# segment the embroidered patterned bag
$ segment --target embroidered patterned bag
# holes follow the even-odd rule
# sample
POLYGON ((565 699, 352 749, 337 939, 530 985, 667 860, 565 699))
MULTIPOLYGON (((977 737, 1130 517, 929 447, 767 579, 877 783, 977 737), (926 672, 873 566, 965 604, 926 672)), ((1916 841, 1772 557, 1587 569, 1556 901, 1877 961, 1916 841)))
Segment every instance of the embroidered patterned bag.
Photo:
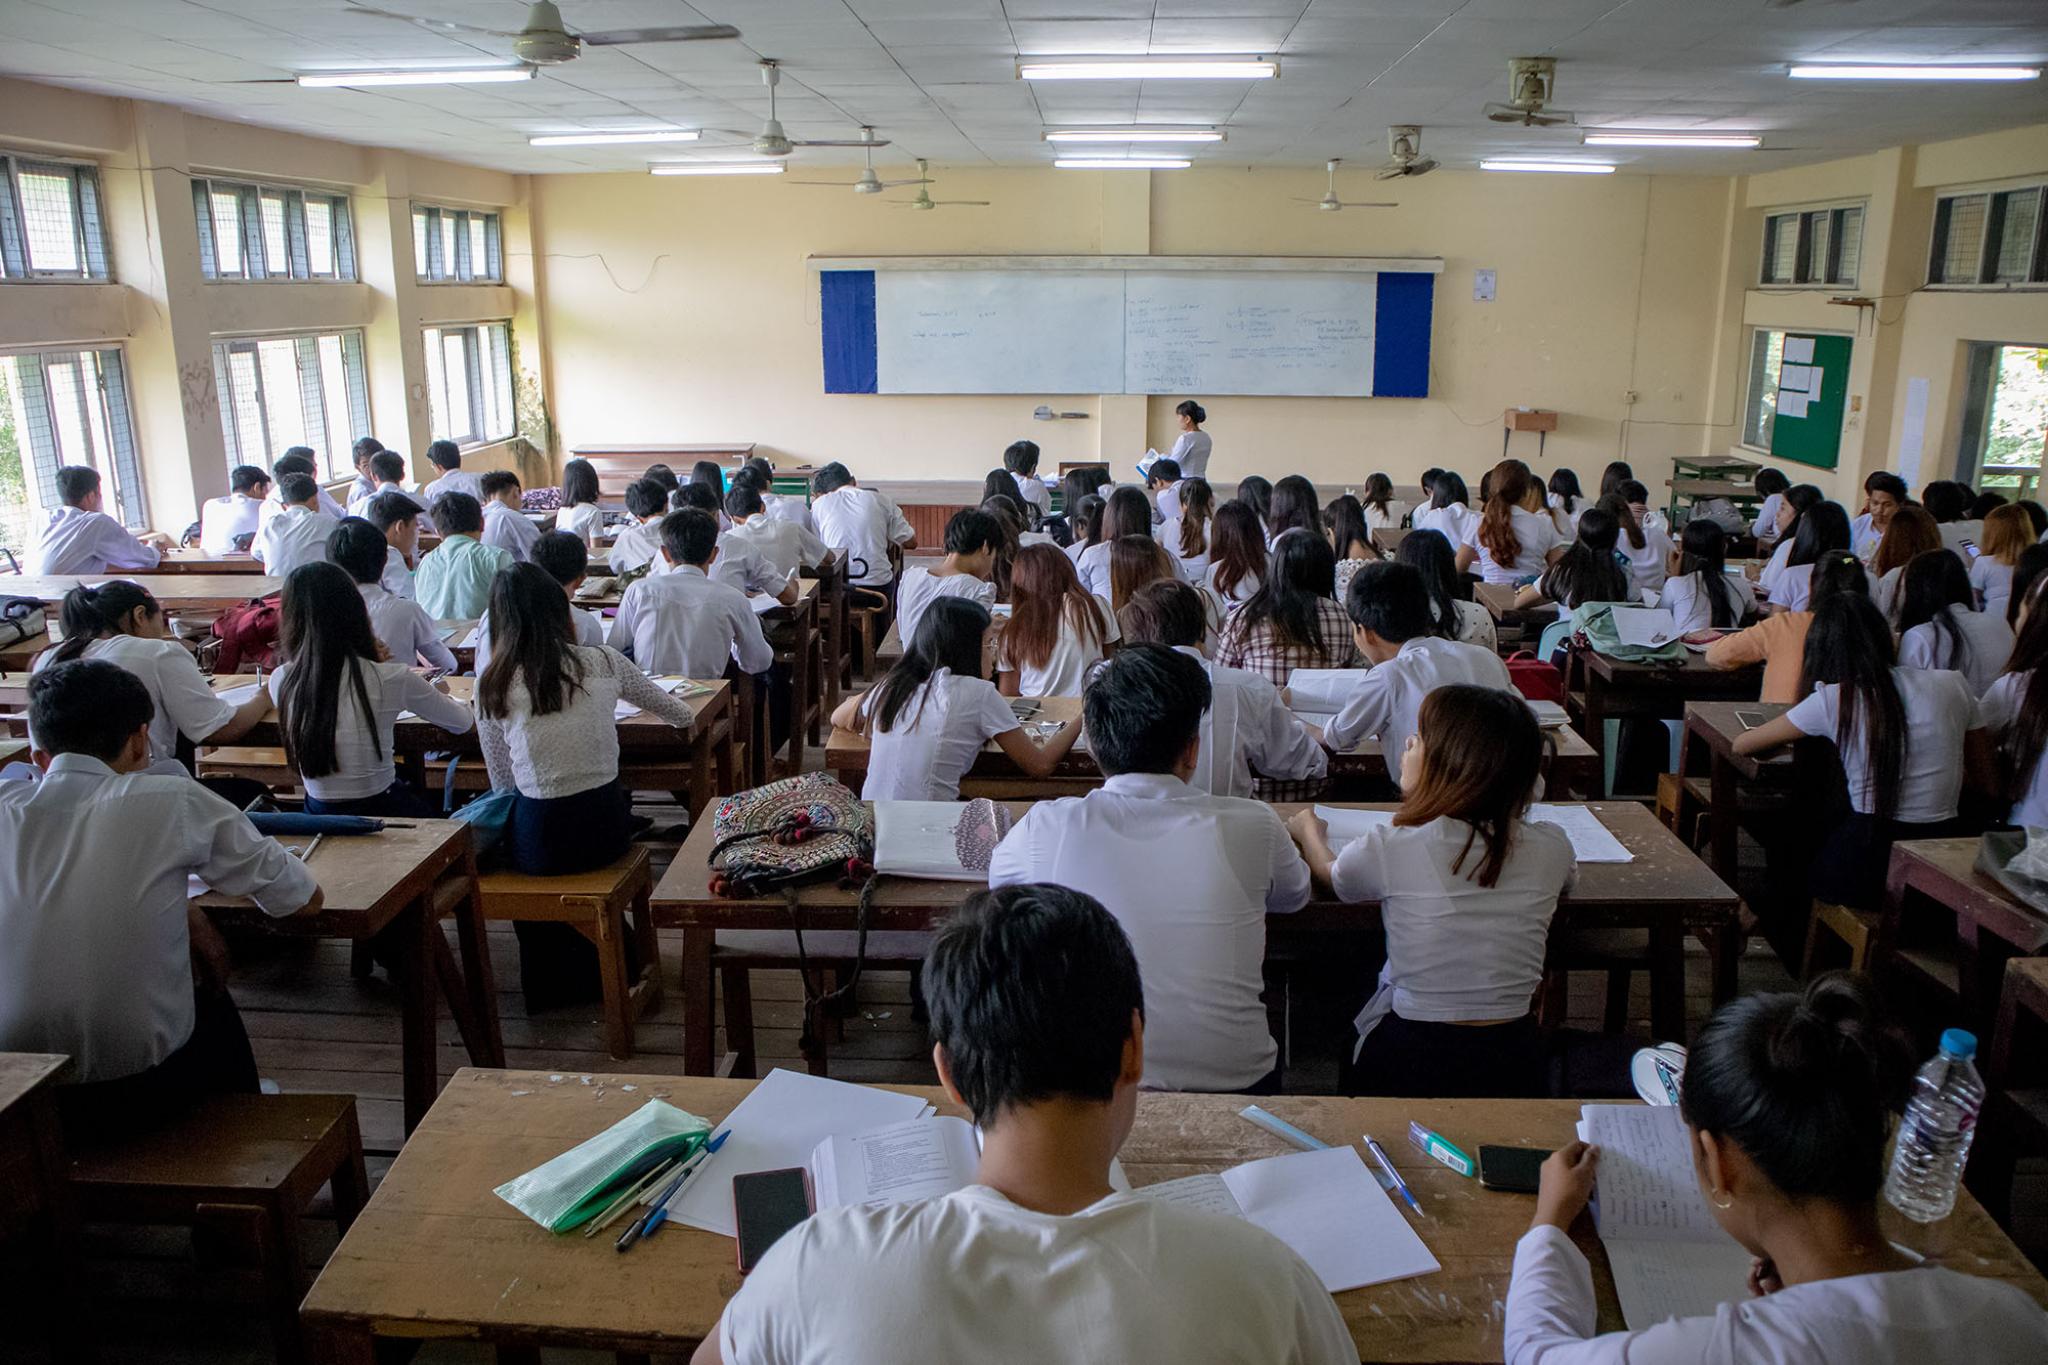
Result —
POLYGON ((870 875, 874 848, 873 812, 842 784, 823 772, 812 772, 781 780, 725 798, 713 811, 712 890, 719 895, 754 898, 783 885, 830 877, 857 881, 870 875))

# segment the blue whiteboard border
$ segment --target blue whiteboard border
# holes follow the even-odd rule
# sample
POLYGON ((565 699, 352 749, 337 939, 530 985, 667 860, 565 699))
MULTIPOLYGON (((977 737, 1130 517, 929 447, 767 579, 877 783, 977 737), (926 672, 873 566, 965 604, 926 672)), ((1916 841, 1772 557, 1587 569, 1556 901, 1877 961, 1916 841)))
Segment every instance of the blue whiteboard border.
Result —
POLYGON ((821 271, 820 291, 824 387, 826 393, 877 393, 878 387, 876 324, 876 279, 873 270, 821 271))
POLYGON ((1420 272, 1380 272, 1377 277, 1377 300, 1372 397, 1426 397, 1428 390, 1434 275, 1420 272))

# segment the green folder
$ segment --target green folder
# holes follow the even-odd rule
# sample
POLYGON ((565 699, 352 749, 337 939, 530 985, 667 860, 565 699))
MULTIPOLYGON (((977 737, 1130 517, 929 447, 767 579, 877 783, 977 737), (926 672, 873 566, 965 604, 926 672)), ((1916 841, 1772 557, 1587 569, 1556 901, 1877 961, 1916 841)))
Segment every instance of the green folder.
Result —
POLYGON ((596 1136, 494 1190, 497 1195, 553 1233, 571 1232, 596 1216, 628 1188, 665 1160, 687 1158, 707 1141, 713 1128, 710 1122, 659 1100, 650 1100, 639 1109, 596 1136))

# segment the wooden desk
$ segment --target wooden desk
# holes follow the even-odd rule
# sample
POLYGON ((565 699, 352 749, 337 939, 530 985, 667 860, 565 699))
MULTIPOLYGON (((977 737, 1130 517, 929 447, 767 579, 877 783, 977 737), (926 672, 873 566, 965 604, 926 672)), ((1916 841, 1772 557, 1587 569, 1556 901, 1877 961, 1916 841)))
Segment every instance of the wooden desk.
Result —
POLYGON ((1679 771, 1681 782, 1697 776, 1704 767, 1709 781, 1709 862, 1719 876, 1733 883, 1736 871, 1740 808, 1739 785, 1743 782, 1782 789, 1790 785, 1794 765, 1788 750, 1768 756, 1734 754, 1734 740, 1748 729, 1735 715, 1738 711, 1774 719, 1791 708, 1787 704, 1755 702, 1689 702, 1685 704, 1679 771))
MULTIPOLYGON (((1734 893, 1640 803, 1608 801, 1590 807, 1636 858, 1632 863, 1582 865, 1575 890, 1561 901, 1557 923, 1575 928, 1643 930, 1650 938, 1653 1027, 1661 1039, 1684 1038, 1684 937, 1689 931, 1709 947, 1714 1001, 1732 999, 1735 986, 1734 938, 1738 901, 1734 893)), ((756 899, 720 898, 709 889, 709 857, 714 844, 709 821, 696 826, 655 889, 651 902, 658 925, 683 929, 684 1060, 687 1075, 710 1075, 714 1062, 713 950, 718 930, 789 930, 791 916, 781 896, 756 899)), ((885 876, 877 880, 870 899, 869 930, 929 933, 972 889, 963 883, 885 876)), ((1381 928, 1379 902, 1344 904, 1320 888, 1304 911, 1267 919, 1268 946, 1333 934, 1377 934, 1381 928)), ((796 889, 806 931, 854 929, 857 891, 822 881, 796 889)), ((1302 807, 1280 803, 1274 807, 1283 820, 1302 807)), ((1012 808, 1021 816, 1029 803, 1015 802, 1012 808)))
POLYGON ((126 574, 22 576, 5 579, 7 595, 34 597, 55 608, 69 590, 82 585, 97 585, 120 577, 143 584, 167 611, 222 611, 252 599, 281 591, 283 579, 244 573, 221 573, 126 574))
POLYGON ((2002 980, 2009 959, 2048 952, 2048 917, 2023 903, 1975 866, 1981 841, 1974 837, 1897 842, 1893 847, 1888 871, 1885 910, 1874 944, 1873 961, 1885 969, 1924 979, 1957 996, 1968 1027, 1984 1038, 1996 1015, 2002 980))
POLYGON ((791 691, 788 773, 793 775, 802 769, 806 736, 813 734, 822 723, 822 676, 821 633, 818 612, 820 583, 816 578, 799 580, 799 593, 795 604, 774 607, 761 614, 762 625, 775 654, 776 663, 789 666, 791 691))
POLYGON ((1574 647, 1568 650, 1567 705, 1589 745, 1598 753, 1604 753, 1605 720, 1633 717, 1679 719, 1688 700, 1754 701, 1759 695, 1762 677, 1761 665, 1731 670, 1708 668, 1702 656, 1688 651, 1679 665, 1651 665, 1618 660, 1588 649, 1574 647))
POLYGON ((49 633, 45 632, 0 648, 0 673, 27 672, 31 670, 35 659, 56 642, 49 633))
MULTIPOLYGON (((544 1347, 685 1355, 708 1333, 740 1283, 729 1238, 674 1224, 625 1257, 614 1253, 609 1238, 555 1237, 496 1197, 492 1189, 605 1129, 651 1095, 717 1123, 750 1091, 753 1082, 646 1075, 571 1076, 464 1068, 455 1075, 322 1271, 301 1309, 318 1358, 355 1365, 373 1359, 375 1338, 470 1341, 531 1357, 544 1347)), ((1549 1100, 1402 1100, 1272 1097, 1260 1104, 1325 1141, 1346 1145, 1373 1131, 1431 1216, 1417 1229, 1444 1269, 1432 1275, 1349 1291, 1334 1296, 1363 1360, 1391 1362, 1498 1362, 1501 1358, 1500 1306, 1507 1295, 1515 1245, 1533 1213, 1533 1196, 1490 1191, 1424 1157, 1406 1141, 1389 1141, 1412 1117, 1474 1152, 1481 1143, 1555 1147, 1571 1141, 1580 1103, 1549 1100)), ((1135 1122, 1119 1158, 1136 1187, 1294 1150, 1238 1116, 1242 1097, 1146 1093, 1138 1096, 1135 1122)), ((1948 1224, 1951 1266, 2015 1285, 2048 1302, 2048 1284, 1966 1193, 1948 1224)), ((1623 1328, 1604 1251, 1584 1218, 1571 1235, 1592 1264, 1600 1331, 1623 1328)), ((944 1114, 963 1112, 933 1087, 890 1087, 923 1096, 944 1114)))
MULTIPOLYGON (((248 900, 208 891, 193 902, 216 920, 291 935, 366 940, 397 923, 387 941, 397 955, 402 1014, 404 1115, 408 1132, 424 1117, 438 1089, 437 977, 474 1064, 502 1066, 504 1057, 493 972, 476 885, 477 868, 468 825, 455 821, 436 820, 391 825, 374 835, 334 836, 322 841, 308 863, 325 893, 322 909, 313 916, 270 917, 248 900), (439 928, 440 916, 453 910, 462 960, 458 967, 439 928)), ((302 847, 309 839, 296 837, 286 841, 302 847)))
POLYGON ((163 552, 160 563, 155 569, 128 571, 141 575, 199 574, 204 575, 262 575, 265 567, 248 552, 210 553, 199 549, 175 548, 163 552))
MULTIPOLYGON (((81 1251, 78 1216, 68 1180, 69 1163, 64 1148, 55 1095, 56 1083, 72 1062, 63 1055, 0 1052, 0 1233, 26 1229, 36 1238, 36 1271, 27 1285, 11 1285, 10 1299, 30 1308, 27 1342, 31 1349, 41 1339, 55 1358, 70 1358, 94 1338, 81 1251)), ((18 1342, 20 1329, 11 1325, 7 1337, 18 1342)))
POLYGON ((435 621, 436 627, 441 630, 454 632, 442 641, 455 657, 458 670, 464 673, 475 673, 477 629, 481 621, 475 618, 460 618, 435 621))

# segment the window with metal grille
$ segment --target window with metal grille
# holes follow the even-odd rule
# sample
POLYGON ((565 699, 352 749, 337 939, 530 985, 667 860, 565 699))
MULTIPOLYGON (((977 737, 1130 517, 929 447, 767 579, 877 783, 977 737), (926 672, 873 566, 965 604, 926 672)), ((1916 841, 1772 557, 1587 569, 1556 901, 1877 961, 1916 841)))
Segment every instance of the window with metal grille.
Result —
POLYGON ((1758 328, 1752 331, 1741 444, 1763 451, 1769 451, 1776 408, 1785 335, 1783 331, 1758 328))
POLYGON ((2048 187, 2037 185, 2000 191, 1979 191, 1941 196, 1937 201, 1929 270, 1929 284, 1955 286, 2048 284, 2048 213, 2043 213, 2048 187))
POLYGON ((414 248, 417 280, 426 283, 475 282, 502 282, 503 276, 500 217, 499 213, 415 205, 412 210, 414 248))
POLYGON ((216 338, 213 344, 216 383, 225 435, 228 468, 247 463, 268 468, 289 446, 304 445, 314 449, 323 477, 339 477, 351 472, 350 450, 355 440, 369 433, 370 425, 361 332, 354 330, 245 338, 216 338))
POLYGON ((0 153, 0 278, 15 280, 56 280, 101 281, 111 279, 99 182, 95 166, 0 153))
POLYGON ((1767 215, 1760 282, 1765 285, 1816 284, 1854 286, 1860 262, 1860 243, 1864 209, 1859 206, 1842 206, 1767 215))
POLYGON ((58 506, 56 471, 67 465, 85 465, 101 471, 107 510, 135 529, 147 525, 148 515, 119 347, 49 350, 0 355, 0 543, 17 550, 33 536, 38 514, 58 506))
POLYGON ((423 333, 430 411, 430 427, 434 439, 450 439, 465 447, 508 438, 517 432, 509 351, 509 324, 501 322, 454 327, 428 328, 423 333))
POLYGON ((192 183, 202 269, 207 278, 233 280, 355 280, 356 266, 348 196, 294 187, 195 178, 192 183))

